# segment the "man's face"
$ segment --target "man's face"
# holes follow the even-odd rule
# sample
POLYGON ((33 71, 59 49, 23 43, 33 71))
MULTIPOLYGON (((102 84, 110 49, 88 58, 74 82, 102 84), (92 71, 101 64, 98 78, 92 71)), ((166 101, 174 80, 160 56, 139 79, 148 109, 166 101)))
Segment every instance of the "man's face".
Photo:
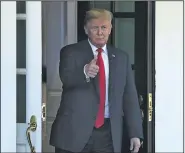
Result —
POLYGON ((106 19, 100 18, 96 19, 93 19, 89 21, 85 27, 85 31, 89 38, 92 44, 99 48, 99 47, 103 47, 107 42, 110 34, 111 32, 112 24, 111 26, 111 21, 106 19))

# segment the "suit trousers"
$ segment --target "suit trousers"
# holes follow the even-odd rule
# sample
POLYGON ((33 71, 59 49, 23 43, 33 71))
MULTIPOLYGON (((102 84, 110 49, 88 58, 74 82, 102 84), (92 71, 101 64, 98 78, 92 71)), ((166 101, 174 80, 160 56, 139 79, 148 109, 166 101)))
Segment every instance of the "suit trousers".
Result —
MULTIPOLYGON (((105 122, 103 126, 99 128, 96 128, 94 127, 92 134, 89 139, 87 143, 82 151, 82 152, 87 153, 113 153, 113 147, 111 131, 110 119, 105 119, 105 122)), ((60 148, 55 148, 55 153, 73 153, 71 152, 66 150, 58 149, 60 148)))

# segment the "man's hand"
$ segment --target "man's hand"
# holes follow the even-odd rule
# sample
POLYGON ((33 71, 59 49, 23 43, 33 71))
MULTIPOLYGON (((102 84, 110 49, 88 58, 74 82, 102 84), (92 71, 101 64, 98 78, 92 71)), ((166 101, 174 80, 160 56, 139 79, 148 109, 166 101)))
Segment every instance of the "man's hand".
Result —
POLYGON ((97 64, 96 66, 97 58, 96 56, 89 64, 85 65, 85 72, 88 77, 94 78, 97 74, 99 70, 99 68, 97 64))
POLYGON ((138 138, 131 138, 130 143, 130 150, 135 153, 136 152, 137 153, 138 152, 141 145, 140 139, 138 138))

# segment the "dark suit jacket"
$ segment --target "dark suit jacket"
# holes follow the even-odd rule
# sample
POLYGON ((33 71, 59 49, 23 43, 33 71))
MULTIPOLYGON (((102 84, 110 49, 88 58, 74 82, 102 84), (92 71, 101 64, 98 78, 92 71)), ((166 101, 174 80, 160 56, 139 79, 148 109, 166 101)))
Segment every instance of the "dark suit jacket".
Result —
MULTIPOLYGON (((94 57, 92 50, 87 40, 78 43, 72 44, 65 47, 61 49, 60 56, 60 62, 59 71, 61 80, 63 84, 63 90, 60 107, 59 107, 56 118, 52 126, 50 141, 50 144, 56 147, 74 152, 80 152, 88 141, 93 129, 96 116, 98 110, 99 98, 98 77, 96 77, 89 82, 87 82, 84 73, 84 65, 90 62, 94 57)), ((129 61, 128 55, 123 51, 110 46, 107 46, 109 62, 109 106, 111 125, 113 144, 115 152, 121 152, 122 140, 122 134, 123 114, 125 119, 125 123, 127 126, 129 138, 136 137, 143 138, 142 126, 142 122, 138 99, 131 68, 129 61)))

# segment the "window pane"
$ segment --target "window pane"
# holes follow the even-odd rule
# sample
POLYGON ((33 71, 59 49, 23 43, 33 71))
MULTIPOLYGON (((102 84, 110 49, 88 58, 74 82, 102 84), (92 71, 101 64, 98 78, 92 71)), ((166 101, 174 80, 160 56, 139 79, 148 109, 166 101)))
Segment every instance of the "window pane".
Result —
POLYGON ((92 1, 88 2, 90 3, 90 8, 101 8, 109 10, 111 9, 111 2, 109 1, 92 1))
POLYGON ((26 75, 17 75, 17 123, 26 123, 26 75))
POLYGON ((25 1, 17 1, 16 4, 17 9, 17 13, 26 13, 26 8, 25 1))
POLYGON ((133 1, 128 2, 130 1, 115 1, 115 6, 114 11, 117 12, 135 12, 135 2, 133 1))
POLYGON ((123 50, 128 53, 130 60, 131 64, 134 64, 134 60, 135 44, 135 19, 133 18, 116 18, 115 21, 115 46, 123 50))
POLYGON ((17 68, 26 68, 26 21, 24 20, 17 20, 17 68))

